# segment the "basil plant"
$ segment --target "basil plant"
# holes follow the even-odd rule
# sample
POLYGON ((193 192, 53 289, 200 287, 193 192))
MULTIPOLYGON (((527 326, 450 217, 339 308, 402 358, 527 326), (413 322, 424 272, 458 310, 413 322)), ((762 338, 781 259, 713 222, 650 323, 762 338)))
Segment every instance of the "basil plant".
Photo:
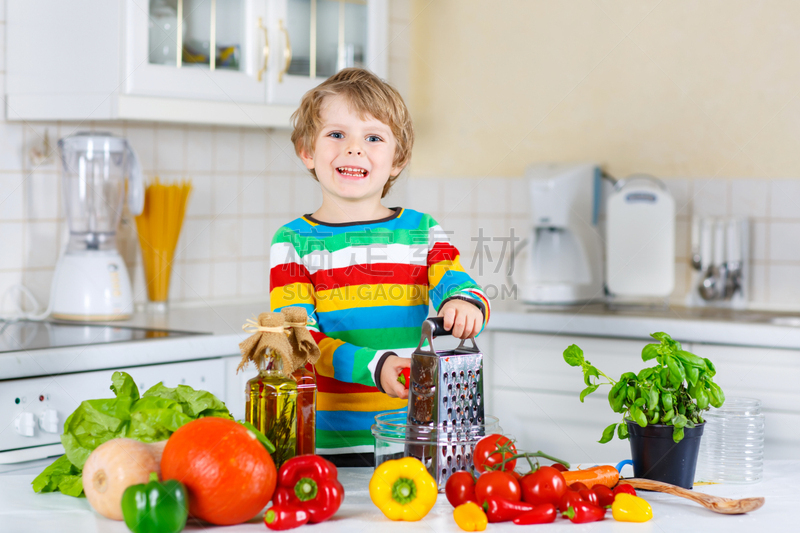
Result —
POLYGON ((641 426, 660 424, 673 426, 673 440, 677 443, 684 438, 684 428, 690 428, 705 421, 700 414, 711 406, 718 407, 723 405, 725 398, 723 391, 713 380, 716 371, 712 362, 682 349, 681 344, 665 333, 660 332, 650 335, 660 343, 647 344, 642 351, 642 361, 655 360, 657 364, 636 373, 626 372, 617 380, 613 380, 586 360, 582 350, 576 345, 569 346, 563 353, 564 360, 571 366, 582 367, 586 387, 580 394, 581 402, 602 385, 611 385, 607 398, 613 411, 623 415, 621 422, 612 424, 604 429, 600 443, 610 442, 615 434, 621 439, 628 439, 627 419, 641 426))

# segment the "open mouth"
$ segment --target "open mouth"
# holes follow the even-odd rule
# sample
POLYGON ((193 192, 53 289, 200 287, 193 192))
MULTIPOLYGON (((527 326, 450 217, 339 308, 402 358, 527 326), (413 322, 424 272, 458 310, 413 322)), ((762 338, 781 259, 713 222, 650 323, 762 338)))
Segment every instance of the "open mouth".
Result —
POLYGON ((368 171, 362 168, 352 167, 338 167, 337 170, 339 173, 346 177, 355 178, 362 178, 368 176, 368 171))

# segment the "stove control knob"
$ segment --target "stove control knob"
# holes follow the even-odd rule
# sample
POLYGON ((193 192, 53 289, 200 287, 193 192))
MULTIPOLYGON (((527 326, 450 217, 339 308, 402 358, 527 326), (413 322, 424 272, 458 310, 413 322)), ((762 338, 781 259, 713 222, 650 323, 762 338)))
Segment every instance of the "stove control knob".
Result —
POLYGON ((58 412, 54 409, 47 409, 39 415, 39 427, 44 431, 50 433, 60 433, 58 412))
POLYGON ((14 424, 16 432, 21 435, 28 437, 33 437, 35 429, 34 413, 27 412, 23 412, 15 418, 14 424))

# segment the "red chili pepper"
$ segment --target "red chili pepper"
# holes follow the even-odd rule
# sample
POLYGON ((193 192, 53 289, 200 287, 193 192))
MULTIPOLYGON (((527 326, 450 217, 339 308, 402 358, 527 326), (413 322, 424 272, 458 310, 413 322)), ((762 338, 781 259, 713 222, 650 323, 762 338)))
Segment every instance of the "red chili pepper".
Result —
POLYGON ((568 490, 563 495, 558 506, 558 508, 561 512, 565 512, 568 508, 570 506, 584 501, 580 494, 577 492, 568 490))
POLYGON ((591 490, 585 489, 578 492, 583 500, 594 505, 599 506, 599 499, 597 494, 591 490))
POLYGON ((557 514, 556 507, 551 504, 542 504, 534 507, 534 509, 519 516, 514 519, 512 523, 519 525, 528 525, 548 523, 555 521, 557 514))
POLYGON ((264 516, 266 527, 272 530, 286 530, 298 527, 306 524, 309 520, 309 513, 302 508, 290 506, 274 505, 267 510, 264 516))
POLYGON ((532 511, 537 506, 521 501, 512 501, 505 498, 494 496, 488 496, 484 504, 484 507, 489 523, 493 523, 510 521, 522 514, 532 511))
POLYGON ((615 495, 611 489, 604 485, 595 485, 590 490, 594 492, 597 496, 598 500, 598 505, 601 507, 606 507, 612 505, 614 501, 615 495))
POLYGON ((324 521, 334 515, 339 508, 344 498, 344 490, 341 484, 337 479, 337 469, 333 464, 317 455, 302 455, 290 459, 284 463, 279 472, 277 485, 273 499, 274 503, 279 506, 290 506, 302 508, 309 514, 309 523, 316 523, 324 521))
POLYGON ((553 463, 555 464, 551 465, 552 467, 561 472, 569 471, 568 470, 568 468, 562 464, 558 463, 553 463))
POLYGON ((581 482, 576 482, 574 483, 573 483, 568 486, 569 490, 576 491, 574 492, 579 492, 582 490, 586 490, 590 487, 581 482))
POLYGON ((630 494, 634 496, 637 496, 636 492, 633 486, 629 484, 626 483, 622 484, 618 484, 613 490, 614 495, 621 493, 625 493, 630 494))
POLYGON ((404 385, 405 389, 409 389, 410 385, 410 368, 404 368, 398 376, 397 381, 404 385))
POLYGON ((575 504, 571 504, 563 514, 566 517, 573 523, 585 523, 603 520, 605 516, 605 509, 589 503, 582 501, 575 504))

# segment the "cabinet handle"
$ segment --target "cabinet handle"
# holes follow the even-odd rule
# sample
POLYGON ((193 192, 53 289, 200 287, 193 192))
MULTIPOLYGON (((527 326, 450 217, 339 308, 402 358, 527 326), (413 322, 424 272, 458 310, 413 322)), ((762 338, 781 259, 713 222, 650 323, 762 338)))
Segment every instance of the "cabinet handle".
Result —
POLYGON ((257 75, 257 79, 259 82, 262 81, 263 75, 266 72, 267 68, 270 50, 269 49, 269 45, 267 29, 264 25, 262 17, 258 17, 258 23, 257 28, 263 31, 264 38, 263 57, 263 65, 258 71, 257 75))
POLYGON ((284 67, 279 73, 278 78, 278 82, 282 83, 284 74, 287 74, 292 58, 292 50, 291 46, 290 37, 287 29, 284 25, 282 20, 280 20, 279 23, 280 30, 284 33, 285 37, 285 41, 284 60, 285 62, 284 67))

